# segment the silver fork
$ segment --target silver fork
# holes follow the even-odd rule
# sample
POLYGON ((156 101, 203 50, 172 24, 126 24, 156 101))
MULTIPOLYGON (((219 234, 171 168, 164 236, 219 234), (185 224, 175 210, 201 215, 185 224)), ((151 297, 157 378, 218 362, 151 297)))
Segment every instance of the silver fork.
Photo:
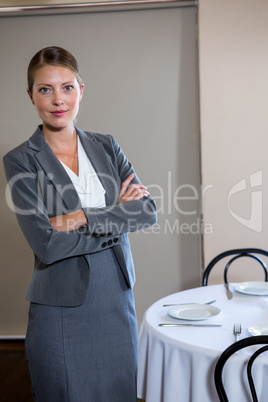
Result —
POLYGON ((240 335, 242 331, 241 328, 241 324, 234 324, 233 333, 235 336, 237 342, 238 338, 238 335, 240 335))

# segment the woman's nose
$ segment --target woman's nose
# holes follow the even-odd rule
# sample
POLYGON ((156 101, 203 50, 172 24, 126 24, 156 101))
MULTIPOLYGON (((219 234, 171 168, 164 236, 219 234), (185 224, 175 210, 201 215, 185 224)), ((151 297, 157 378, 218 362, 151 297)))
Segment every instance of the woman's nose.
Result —
POLYGON ((59 91, 55 91, 53 95, 54 95, 53 98, 53 104, 55 105, 59 105, 63 104, 62 93, 59 91))

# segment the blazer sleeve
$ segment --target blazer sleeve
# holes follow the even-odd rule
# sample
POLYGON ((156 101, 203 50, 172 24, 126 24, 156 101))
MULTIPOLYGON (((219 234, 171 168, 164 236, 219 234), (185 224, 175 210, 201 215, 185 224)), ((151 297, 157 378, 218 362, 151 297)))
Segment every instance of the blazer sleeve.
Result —
MULTIPOLYGON (((156 223, 157 219, 155 200, 149 195, 139 200, 135 200, 120 204, 116 204, 100 208, 83 208, 83 209, 88 221, 88 227, 90 232, 104 235, 108 233, 119 234, 140 230, 151 226, 156 223)), ((134 178, 131 183, 141 183, 133 168, 132 164, 127 159, 123 151, 113 136, 105 136, 110 143, 109 155, 113 164, 119 175, 121 183, 131 174, 134 173, 134 178)))
MULTIPOLYGON (((88 228, 82 228, 76 231, 66 232, 56 231, 50 223, 47 209, 38 185, 36 167, 32 161, 33 157, 21 152, 16 154, 11 152, 3 158, 6 176, 10 188, 17 220, 26 239, 33 251, 44 264, 48 265, 60 260, 76 256, 100 251, 107 247, 112 247, 121 243, 121 233, 137 230, 150 226, 156 222, 156 210, 154 200, 149 196, 139 200, 132 201, 122 204, 113 205, 102 208, 84 208, 88 223, 88 228)), ((122 183, 134 171, 115 139, 111 136, 105 136, 110 143, 108 147, 113 164, 119 175, 122 183)), ((136 175, 133 182, 140 182, 136 175)))
POLYGON ((50 223, 47 210, 38 187, 37 173, 29 164, 24 162, 28 158, 24 154, 24 161, 21 155, 17 156, 8 154, 3 159, 6 176, 10 188, 14 211, 21 229, 32 250, 42 262, 48 265, 60 260, 75 256, 91 253, 103 250, 103 244, 105 239, 106 247, 116 244, 120 244, 120 237, 114 238, 110 233, 106 239, 92 236, 83 231, 83 228, 79 231, 66 232, 56 231, 50 223))

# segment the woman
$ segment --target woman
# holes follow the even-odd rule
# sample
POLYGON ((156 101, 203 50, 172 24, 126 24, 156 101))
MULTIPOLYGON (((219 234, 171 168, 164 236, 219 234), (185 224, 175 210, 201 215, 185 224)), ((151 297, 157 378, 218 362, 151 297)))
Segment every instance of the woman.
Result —
POLYGON ((134 268, 127 233, 152 225, 156 220, 155 203, 141 183, 117 142, 112 136, 83 131, 74 126, 74 120, 78 112, 84 89, 77 62, 73 55, 58 46, 41 49, 31 60, 28 69, 28 93, 42 122, 30 139, 8 153, 3 160, 18 222, 35 256, 34 270, 26 298, 30 301, 29 318, 26 340, 26 350, 34 397, 37 402, 136 402, 137 340, 137 328, 132 288, 135 281, 134 268))

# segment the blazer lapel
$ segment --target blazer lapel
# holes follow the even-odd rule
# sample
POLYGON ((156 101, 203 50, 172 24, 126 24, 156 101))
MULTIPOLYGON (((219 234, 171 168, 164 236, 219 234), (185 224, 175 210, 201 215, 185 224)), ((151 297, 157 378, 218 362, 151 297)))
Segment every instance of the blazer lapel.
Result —
POLYGON ((28 146, 33 149, 36 150, 35 157, 41 166, 48 178, 52 183, 57 191, 64 202, 68 210, 75 210, 81 208, 81 203, 78 195, 69 176, 56 156, 49 146, 46 142, 39 127, 33 135, 28 142, 28 146))

